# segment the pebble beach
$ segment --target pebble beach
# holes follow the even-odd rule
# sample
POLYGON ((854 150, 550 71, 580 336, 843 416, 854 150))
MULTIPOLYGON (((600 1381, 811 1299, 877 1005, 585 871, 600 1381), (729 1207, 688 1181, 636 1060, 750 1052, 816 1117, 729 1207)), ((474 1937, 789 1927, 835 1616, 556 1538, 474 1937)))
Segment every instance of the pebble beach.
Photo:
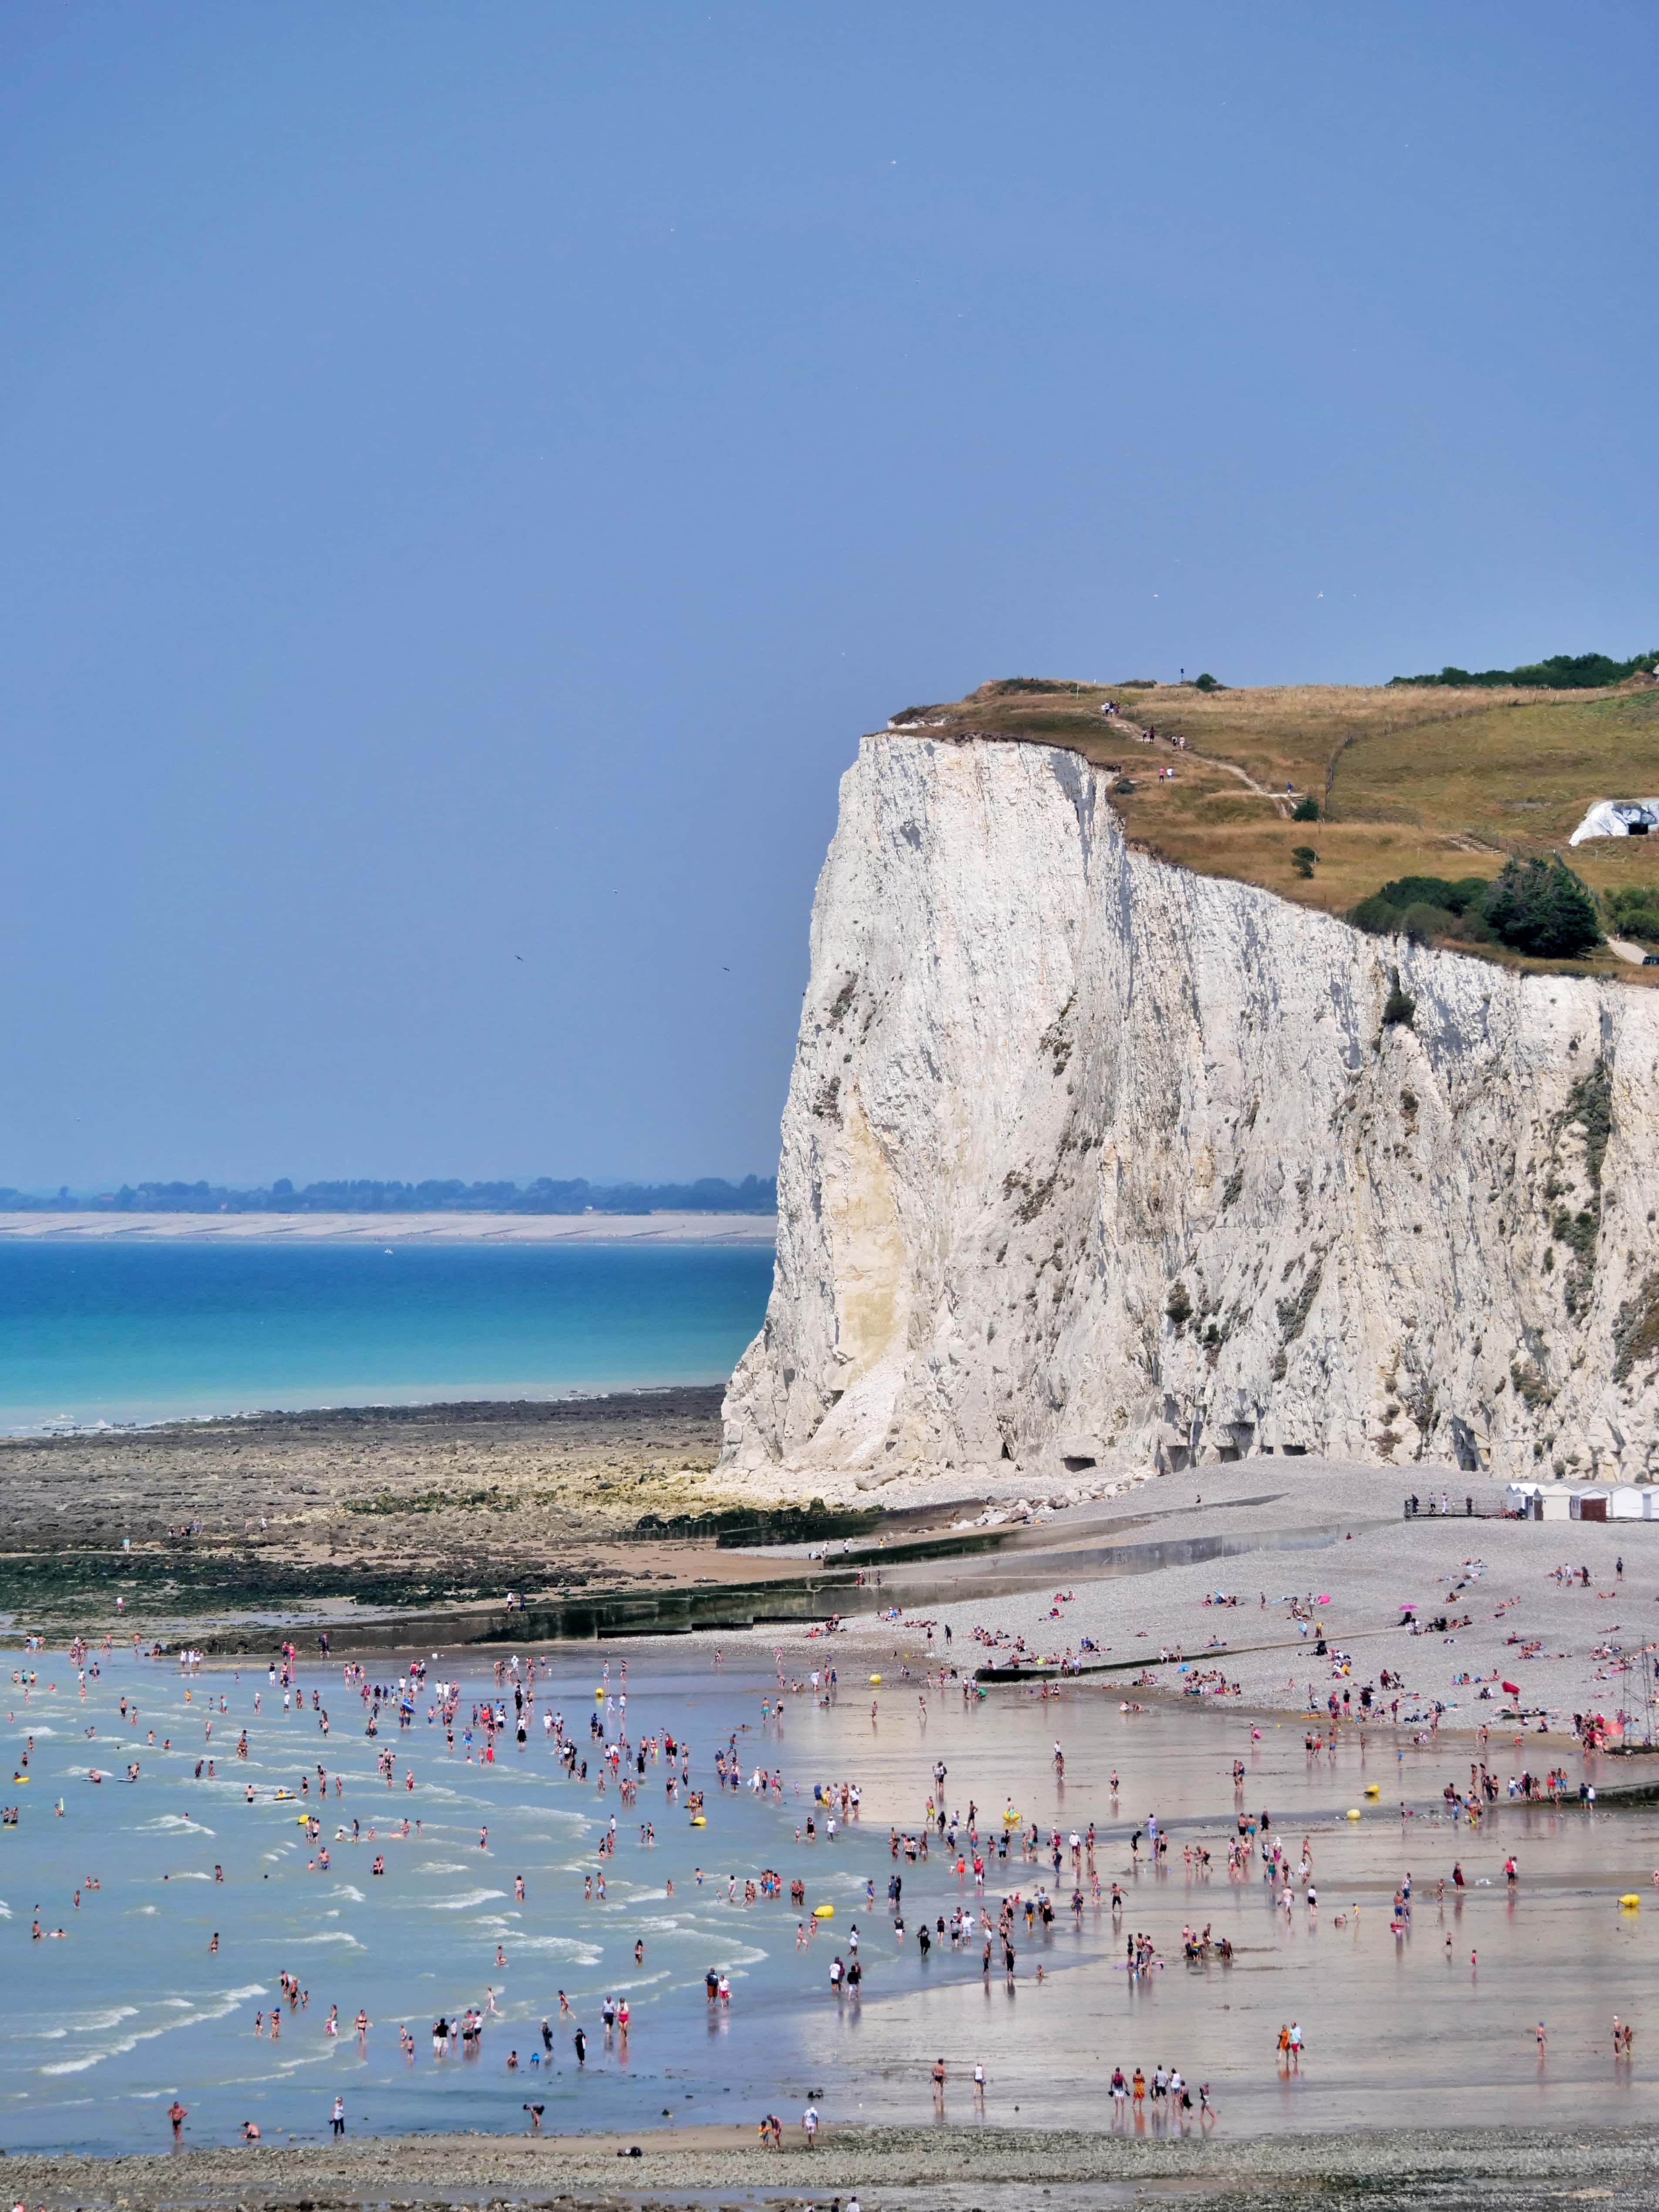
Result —
POLYGON ((532 2144, 450 2135, 404 2142, 371 2142, 303 2150, 224 2150, 104 2160, 0 2159, 0 2183, 10 2202, 64 2212, 160 2212, 234 2206, 256 2212, 337 2207, 474 2207, 483 2212, 536 2204, 603 2208, 736 2204, 829 2207, 856 2193, 866 2211, 902 2207, 912 2212, 1018 2212, 1036 2203, 1051 2212, 1170 2203, 1285 2208, 1370 2207, 1370 2212, 1539 2206, 1598 2202, 1642 2212, 1659 2201, 1659 2160, 1647 2127, 1597 2130, 1397 2130, 1316 2140, 1292 2135, 1250 2142, 1110 2142, 1091 2131, 983 2130, 951 2125, 824 2130, 815 2151, 763 2152, 742 2130, 689 2130, 666 2137, 620 2137, 546 2138, 532 2144))

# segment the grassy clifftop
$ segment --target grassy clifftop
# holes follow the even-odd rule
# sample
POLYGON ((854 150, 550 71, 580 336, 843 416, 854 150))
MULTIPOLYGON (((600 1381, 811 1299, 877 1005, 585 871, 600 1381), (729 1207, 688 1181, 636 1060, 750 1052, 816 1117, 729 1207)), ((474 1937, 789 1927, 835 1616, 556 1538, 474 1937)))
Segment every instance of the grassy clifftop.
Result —
MULTIPOLYGON (((1659 795, 1659 686, 1636 683, 1600 691, 1395 687, 1310 686, 1203 691, 1194 686, 1112 686, 1013 679, 988 684, 955 703, 906 709, 893 724, 931 737, 1008 737, 1065 746, 1121 771, 1113 799, 1133 841, 1158 856, 1205 873, 1259 884, 1294 902, 1340 915, 1401 876, 1496 876, 1507 860, 1560 852, 1593 799, 1659 795), (1310 796, 1320 805, 1318 822, 1291 820, 1295 801, 1310 796), (1299 846, 1317 855, 1308 878, 1291 855, 1299 846), (1121 720, 1102 715, 1108 699, 1118 701, 1121 720)), ((1594 840, 1571 854, 1572 867, 1597 893, 1659 883, 1659 838, 1594 840)), ((1604 950, 1578 967, 1644 978, 1604 950)))

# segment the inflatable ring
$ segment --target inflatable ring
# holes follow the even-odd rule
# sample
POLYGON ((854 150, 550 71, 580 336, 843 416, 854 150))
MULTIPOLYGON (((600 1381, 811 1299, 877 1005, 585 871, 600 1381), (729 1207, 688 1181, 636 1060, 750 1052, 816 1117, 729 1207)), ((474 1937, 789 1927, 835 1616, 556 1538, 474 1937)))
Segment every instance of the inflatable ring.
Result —
POLYGON ((834 1917, 835 1910, 833 1904, 822 1904, 813 1909, 812 1917, 817 1920, 827 1920, 834 1917))

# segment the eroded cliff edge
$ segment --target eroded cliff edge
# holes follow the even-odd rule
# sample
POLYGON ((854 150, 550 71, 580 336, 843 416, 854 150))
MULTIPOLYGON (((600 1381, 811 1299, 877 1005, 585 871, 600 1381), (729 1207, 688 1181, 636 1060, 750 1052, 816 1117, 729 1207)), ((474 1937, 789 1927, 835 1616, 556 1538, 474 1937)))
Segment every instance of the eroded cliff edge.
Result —
POLYGON ((1659 996, 1372 939, 1252 887, 1188 873, 1129 849, 1098 771, 1073 752, 1018 742, 944 743, 892 733, 867 737, 842 785, 840 818, 813 903, 811 975, 782 1129, 776 1279, 763 1328, 735 1372, 725 1402, 726 1468, 788 1491, 838 1496, 898 1474, 1030 1477, 1048 1486, 1146 1465, 1198 1463, 1268 1448, 1382 1462, 1430 1459, 1528 1474, 1552 1466, 1637 1480, 1659 1471, 1659 1262, 1653 1256, 1659 1194, 1659 996))

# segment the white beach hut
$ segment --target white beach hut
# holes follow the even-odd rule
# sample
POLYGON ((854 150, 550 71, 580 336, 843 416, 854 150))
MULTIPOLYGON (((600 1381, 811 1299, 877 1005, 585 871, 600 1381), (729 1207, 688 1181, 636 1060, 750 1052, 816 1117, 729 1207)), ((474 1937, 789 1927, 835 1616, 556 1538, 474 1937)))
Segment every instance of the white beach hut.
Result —
POLYGON ((1620 1486, 1611 1492, 1607 1507, 1609 1519, 1638 1520, 1645 1517, 1645 1499, 1644 1491, 1633 1486, 1620 1486))

